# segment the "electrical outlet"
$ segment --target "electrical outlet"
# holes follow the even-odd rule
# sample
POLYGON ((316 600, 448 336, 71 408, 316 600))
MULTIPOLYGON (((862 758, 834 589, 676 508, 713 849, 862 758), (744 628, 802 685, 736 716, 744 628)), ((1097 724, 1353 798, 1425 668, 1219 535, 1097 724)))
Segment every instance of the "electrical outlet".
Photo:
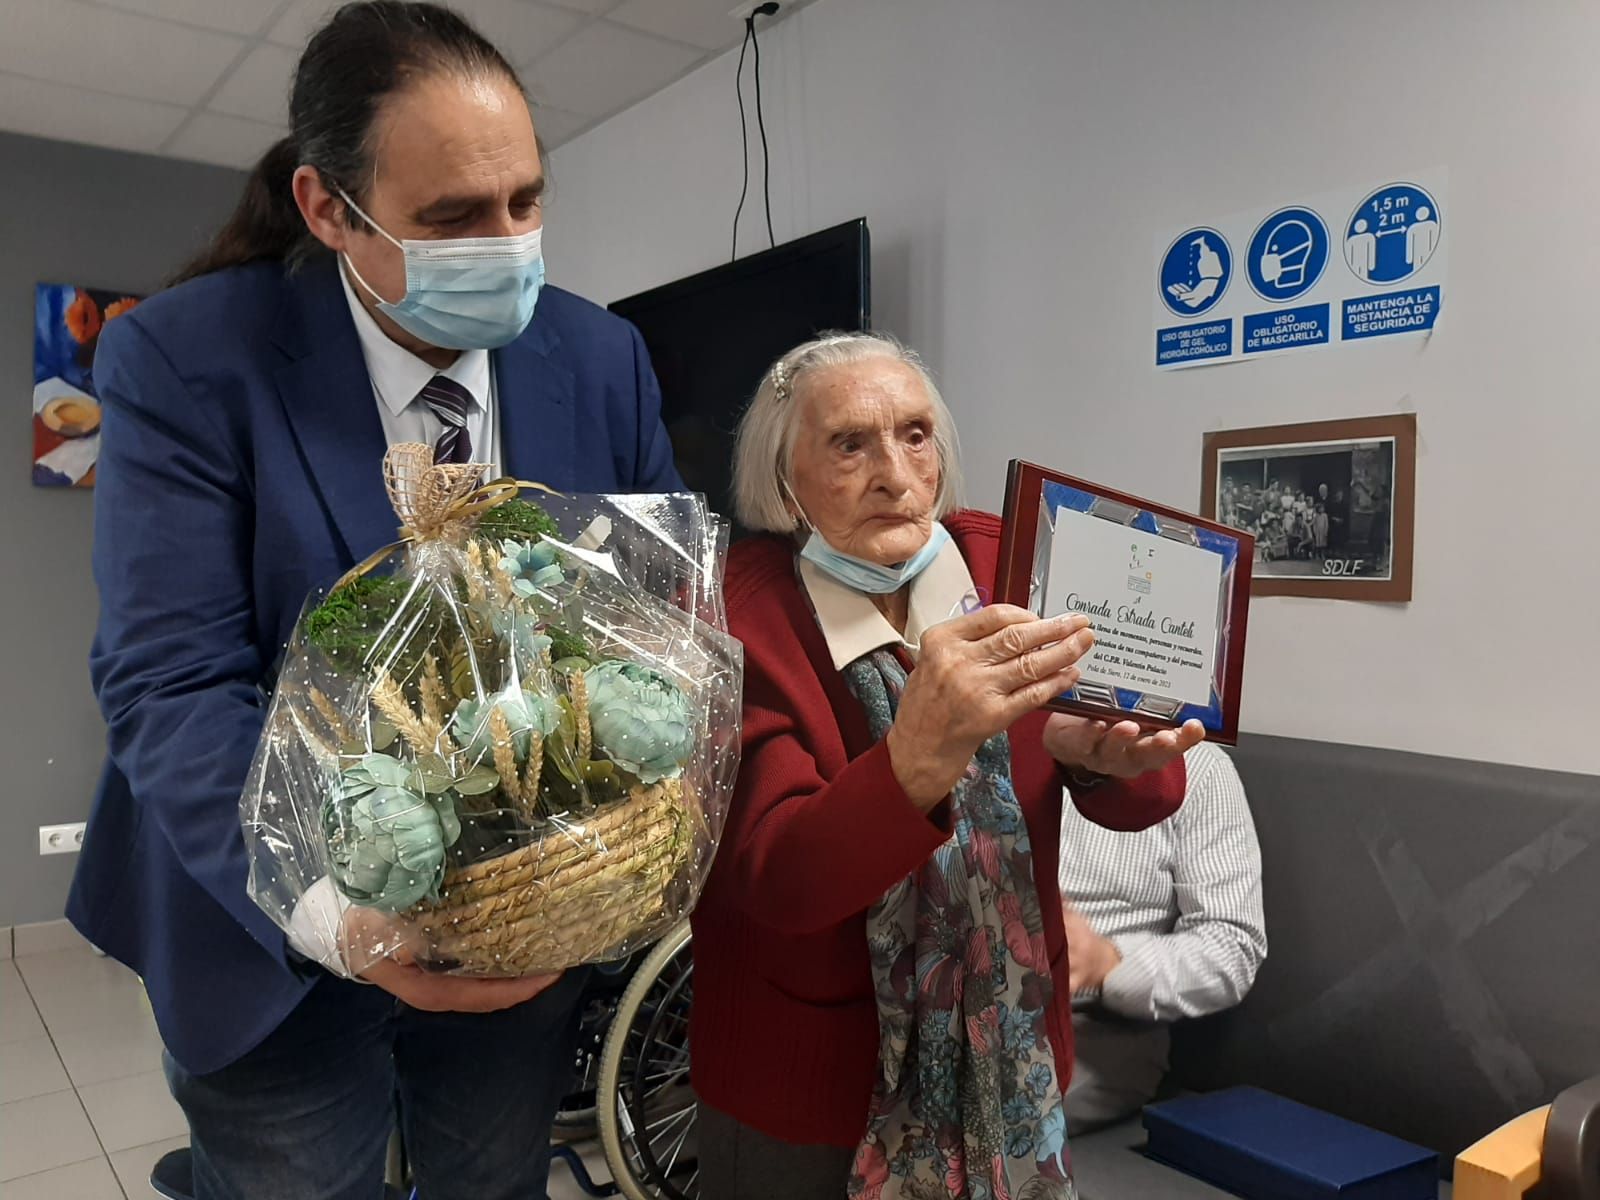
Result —
MULTIPOLYGON (((749 0, 749 2, 741 3, 730 11, 730 17, 742 24, 757 9, 763 6, 764 0, 749 0)), ((771 13, 771 17, 776 17, 779 13, 771 13)))
POLYGON ((81 848, 85 834, 86 824, 82 822, 68 824, 45 826, 39 827, 39 854, 46 855, 77 853, 81 848))

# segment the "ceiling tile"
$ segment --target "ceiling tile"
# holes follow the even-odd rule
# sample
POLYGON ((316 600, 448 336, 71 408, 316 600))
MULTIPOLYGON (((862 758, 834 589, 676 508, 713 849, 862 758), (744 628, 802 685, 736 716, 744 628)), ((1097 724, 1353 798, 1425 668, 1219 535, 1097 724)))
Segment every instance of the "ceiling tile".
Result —
POLYGON ((595 123, 595 118, 579 115, 548 105, 535 105, 533 113, 535 127, 546 150, 551 150, 575 136, 582 130, 595 123))
POLYGON ((298 59, 298 53, 284 47, 264 44, 257 47, 224 81, 207 105, 212 111, 265 123, 287 124, 289 88, 298 59))
POLYGON ((627 0, 607 15, 607 19, 650 33, 692 44, 711 51, 720 50, 739 43, 744 33, 744 24, 729 15, 735 4, 727 0, 673 0, 672 4, 658 0, 627 0))
POLYGON ((258 34, 265 19, 272 14, 274 6, 264 0, 97 0, 104 6, 199 26, 224 32, 253 36, 258 34))
POLYGON ((552 53, 539 60, 525 77, 536 99, 577 114, 593 117, 605 117, 655 92, 684 73, 702 57, 698 51, 618 26, 597 22, 586 27, 552 53))
POLYGON ((455 0, 454 7, 465 16, 517 67, 525 66, 557 45, 584 23, 585 18, 577 13, 525 0, 455 0))
MULTIPOLYGON (((583 24, 585 17, 570 7, 525 0, 455 0, 452 6, 463 14, 517 66, 524 66, 549 50, 583 24)), ((266 35, 270 41, 299 51, 342 0, 295 0, 266 35)))
POLYGON ((126 12, 88 5, 78 0, 4 0, 4 36, 0 38, 0 70, 135 98, 182 104, 195 104, 231 64, 246 43, 232 36, 183 27, 126 12))
POLYGON ((614 7, 619 0, 524 0, 530 3, 544 3, 552 6, 581 12, 592 15, 599 15, 614 7))
POLYGON ((284 135, 285 130, 281 127, 210 113, 198 113, 178 134, 164 152, 174 157, 245 169, 251 168, 269 146, 284 135))
POLYGON ((272 42, 299 50, 303 49, 313 33, 333 11, 341 4, 343 0, 295 0, 269 31, 268 38, 272 42))
POLYGON ((75 86, 0 74, 0 128, 13 132, 132 151, 155 152, 185 118, 186 108, 89 92, 75 86))

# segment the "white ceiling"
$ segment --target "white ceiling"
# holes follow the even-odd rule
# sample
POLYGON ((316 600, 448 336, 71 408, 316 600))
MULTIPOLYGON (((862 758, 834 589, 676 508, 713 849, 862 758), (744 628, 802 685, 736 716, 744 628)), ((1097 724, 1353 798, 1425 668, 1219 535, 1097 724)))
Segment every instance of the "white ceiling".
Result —
MULTIPOLYGON (((342 0, 0 0, 0 130, 238 167, 248 167, 284 130, 289 81, 300 49, 317 24, 342 0)), ((536 125, 551 148, 654 93, 741 40, 744 25, 729 15, 738 0, 450 0, 520 69, 536 100, 536 125)), ((807 1, 788 0, 786 11, 807 1)))

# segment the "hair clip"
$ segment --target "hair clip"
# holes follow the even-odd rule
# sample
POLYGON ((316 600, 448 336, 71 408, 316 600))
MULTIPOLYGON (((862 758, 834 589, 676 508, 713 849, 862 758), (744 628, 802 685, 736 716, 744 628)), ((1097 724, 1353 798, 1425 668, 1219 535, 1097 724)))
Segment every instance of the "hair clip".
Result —
POLYGON ((772 366, 771 371, 776 399, 781 403, 787 403, 790 397, 792 381, 790 371, 781 359, 772 366))

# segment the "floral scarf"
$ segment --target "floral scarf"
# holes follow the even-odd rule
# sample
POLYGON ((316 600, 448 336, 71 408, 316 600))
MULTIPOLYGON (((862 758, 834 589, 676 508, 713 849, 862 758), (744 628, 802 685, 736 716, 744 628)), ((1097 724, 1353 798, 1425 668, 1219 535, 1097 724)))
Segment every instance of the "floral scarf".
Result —
MULTIPOLYGON (((852 1169, 847 1195, 872 1200, 1077 1200, 1071 1177, 1063 1099, 1045 1023, 1053 992, 1025 821, 1012 784, 1009 740, 1003 732, 983 745, 950 796, 952 835, 919 869, 890 889, 868 914, 867 931, 880 1025, 879 1064, 868 1125, 852 1169)), ((849 664, 843 673, 854 695, 865 707, 874 739, 882 739, 894 719, 908 674, 892 650, 878 649, 849 664)))

